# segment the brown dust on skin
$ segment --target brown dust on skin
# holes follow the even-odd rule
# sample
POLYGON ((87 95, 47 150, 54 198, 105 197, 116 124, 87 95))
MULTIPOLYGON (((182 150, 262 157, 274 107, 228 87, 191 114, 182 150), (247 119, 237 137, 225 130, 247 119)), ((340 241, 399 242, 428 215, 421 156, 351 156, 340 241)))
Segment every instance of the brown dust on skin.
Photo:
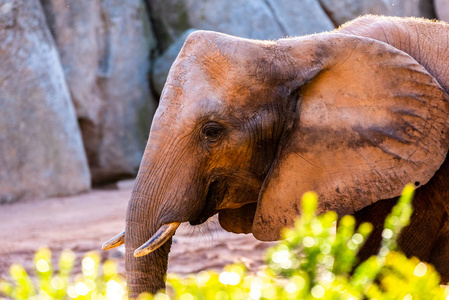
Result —
MULTIPOLYGON (((390 46, 370 39, 336 33, 326 33, 269 43, 246 40, 209 32, 197 32, 190 36, 170 73, 154 125, 162 134, 165 127, 170 128, 173 137, 169 144, 151 139, 156 133, 151 131, 150 144, 155 142, 165 150, 158 157, 168 158, 171 153, 178 162, 187 157, 185 148, 182 156, 176 156, 176 146, 189 145, 195 160, 183 160, 191 171, 184 171, 174 180, 173 162, 162 171, 170 173, 169 180, 151 171, 152 163, 166 161, 154 157, 156 148, 150 150, 143 160, 153 177, 139 176, 145 191, 135 198, 138 207, 131 202, 132 213, 128 213, 127 232, 132 232, 134 224, 141 229, 138 240, 129 240, 127 254, 131 262, 132 249, 165 222, 179 222, 188 220, 196 224, 203 222, 218 209, 228 209, 219 219, 226 229, 246 232, 252 219, 244 218, 245 223, 228 221, 254 209, 254 205, 238 206, 255 201, 259 185, 261 189, 251 231, 260 239, 269 240, 278 238, 281 227, 291 224, 298 213, 301 194, 311 189, 319 193, 321 211, 333 209, 341 213, 353 212, 382 199, 398 196, 407 181, 427 183, 444 160, 447 147, 445 131, 447 124, 447 96, 433 77, 409 56, 390 46), (248 141, 259 146, 274 145, 259 169, 255 156, 264 152, 248 146, 248 141), (250 176, 253 195, 242 202, 235 201, 245 190, 243 184, 235 181, 250 176), (146 196, 154 203, 161 201, 164 188, 169 192, 166 200, 151 208, 143 203, 146 196), (157 212, 151 221, 141 217, 146 207, 157 212), (404 98, 417 101, 405 104, 409 110, 397 109, 404 106, 404 98), (245 98, 239 98, 239 91, 244 91, 245 98), (181 182, 183 175, 189 184, 181 182), (284 59, 275 60, 280 53, 284 59), (292 120, 286 127, 285 120, 292 120)), ((139 289, 163 287, 161 276, 165 268, 169 244, 164 249, 136 265, 133 281, 139 289), (151 285, 157 279, 157 286, 151 285)))

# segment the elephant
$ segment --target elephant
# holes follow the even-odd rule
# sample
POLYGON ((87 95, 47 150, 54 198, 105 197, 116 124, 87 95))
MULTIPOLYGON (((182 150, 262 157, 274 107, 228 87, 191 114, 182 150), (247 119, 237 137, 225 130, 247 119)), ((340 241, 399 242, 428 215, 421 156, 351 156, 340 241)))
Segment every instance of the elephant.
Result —
POLYGON ((151 127, 148 141, 128 206, 125 230, 104 244, 103 250, 125 243, 127 280, 131 298, 145 291, 154 293, 166 286, 164 281, 172 238, 180 223, 201 224, 217 213, 221 227, 228 231, 238 233, 252 233, 259 241, 279 240, 281 229, 292 225, 296 217, 301 214, 301 195, 313 189, 319 196, 318 213, 334 209, 339 215, 354 214, 358 223, 370 220, 374 227, 373 234, 359 254, 363 257, 374 253, 379 247, 383 222, 407 183, 415 184, 414 212, 410 226, 401 233, 399 244, 405 253, 433 263, 445 281, 449 280, 449 183, 449 163, 446 159, 449 143, 449 24, 413 18, 362 16, 334 31, 273 41, 251 40, 209 31, 197 31, 190 34, 170 71, 151 127))

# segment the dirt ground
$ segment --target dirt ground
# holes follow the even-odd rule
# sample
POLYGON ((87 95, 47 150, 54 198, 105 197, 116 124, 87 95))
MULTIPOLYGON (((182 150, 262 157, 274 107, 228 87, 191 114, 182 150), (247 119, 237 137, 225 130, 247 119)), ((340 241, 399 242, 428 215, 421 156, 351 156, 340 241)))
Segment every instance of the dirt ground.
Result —
MULTIPOLYGON (((7 277, 9 266, 14 263, 19 263, 31 270, 34 252, 44 245, 51 249, 54 257, 58 257, 60 252, 65 249, 70 249, 75 252, 78 258, 90 251, 100 251, 103 259, 112 258, 116 259, 119 265, 119 271, 124 272, 124 246, 108 251, 101 251, 102 243, 123 230, 125 225, 125 216, 127 203, 132 190, 133 180, 119 182, 115 188, 103 189, 96 189, 86 194, 70 197, 42 199, 29 199, 10 204, 0 205, 0 277, 7 277)), ((206 269, 220 270, 225 265, 237 262, 243 262, 252 273, 257 272, 263 264, 263 257, 266 249, 273 244, 257 241, 252 235, 236 234, 228 233, 221 228, 217 220, 213 218, 203 225, 199 226, 191 226, 187 224, 182 224, 175 235, 169 261, 169 272, 176 273, 183 275, 206 269)))

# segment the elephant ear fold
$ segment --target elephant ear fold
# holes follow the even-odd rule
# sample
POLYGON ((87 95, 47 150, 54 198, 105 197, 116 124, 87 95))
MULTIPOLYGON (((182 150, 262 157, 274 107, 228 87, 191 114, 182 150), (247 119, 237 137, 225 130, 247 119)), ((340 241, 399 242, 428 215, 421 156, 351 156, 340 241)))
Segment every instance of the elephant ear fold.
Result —
POLYGON ((448 96, 433 77, 409 55, 386 44, 365 38, 341 35, 337 44, 341 46, 333 61, 301 89, 297 105, 299 114, 286 146, 279 149, 278 156, 265 181, 261 191, 252 229, 253 234, 260 240, 274 240, 279 238, 282 227, 293 225, 294 218, 301 214, 301 198, 304 192, 314 190, 319 196, 318 212, 333 210, 340 214, 350 214, 381 199, 387 199, 399 196, 406 183, 414 183, 416 187, 426 184, 445 160, 448 147, 448 96))

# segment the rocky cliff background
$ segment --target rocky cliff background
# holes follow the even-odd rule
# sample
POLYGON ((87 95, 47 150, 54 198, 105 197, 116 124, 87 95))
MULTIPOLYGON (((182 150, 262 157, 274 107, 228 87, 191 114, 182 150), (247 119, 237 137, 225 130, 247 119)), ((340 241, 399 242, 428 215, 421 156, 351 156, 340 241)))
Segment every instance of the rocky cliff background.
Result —
POLYGON ((0 203, 13 201, 21 198, 71 195, 89 190, 93 184, 103 184, 136 175, 145 146, 152 118, 169 69, 188 34, 197 29, 213 30, 247 38, 270 39, 309 34, 331 30, 360 15, 371 14, 433 18, 449 21, 449 0, 201 0, 0 0, 0 203))

